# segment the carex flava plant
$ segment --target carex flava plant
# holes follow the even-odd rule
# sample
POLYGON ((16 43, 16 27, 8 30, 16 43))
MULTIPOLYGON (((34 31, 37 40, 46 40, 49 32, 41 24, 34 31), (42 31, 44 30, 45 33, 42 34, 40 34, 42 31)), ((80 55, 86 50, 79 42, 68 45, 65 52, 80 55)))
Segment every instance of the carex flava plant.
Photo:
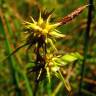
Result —
POLYGON ((45 12, 40 12, 39 15, 38 20, 35 20, 32 16, 31 18, 31 22, 25 21, 23 23, 24 29, 26 30, 27 34, 26 43, 17 48, 17 49, 10 54, 7 58, 15 53, 20 49, 25 46, 29 46, 27 48, 27 53, 30 48, 34 50, 35 57, 33 61, 34 61, 34 66, 31 68, 29 68, 27 73, 34 72, 35 72, 36 76, 35 81, 36 85, 38 85, 39 81, 42 81, 44 77, 48 76, 49 83, 52 76, 54 75, 58 78, 64 81, 64 85, 70 93, 71 89, 69 82, 65 80, 65 79, 62 74, 61 69, 62 68, 68 64, 73 62, 79 59, 82 59, 82 56, 77 52, 70 53, 66 54, 55 54, 56 52, 60 52, 59 51, 56 47, 56 45, 55 44, 59 41, 55 41, 59 38, 63 38, 62 39, 66 37, 67 36, 61 33, 61 32, 57 30, 58 27, 63 25, 70 21, 80 14, 88 5, 83 5, 85 6, 82 6, 77 9, 70 14, 66 16, 60 20, 55 23, 52 23, 51 20, 53 11, 49 12, 43 11, 45 12), (34 46, 33 48, 31 47, 34 46))

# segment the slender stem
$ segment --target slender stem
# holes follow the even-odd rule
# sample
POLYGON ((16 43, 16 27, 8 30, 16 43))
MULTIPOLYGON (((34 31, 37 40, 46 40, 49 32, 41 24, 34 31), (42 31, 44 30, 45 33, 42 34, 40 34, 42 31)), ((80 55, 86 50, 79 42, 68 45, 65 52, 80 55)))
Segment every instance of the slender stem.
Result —
MULTIPOLYGON (((42 47, 44 51, 44 54, 43 57, 40 56, 39 49, 40 49, 40 45, 38 44, 37 49, 36 49, 36 56, 38 56, 36 57, 36 64, 38 64, 38 60, 40 62, 40 64, 42 64, 42 61, 44 65, 46 64, 46 53, 47 53, 47 50, 46 50, 46 43, 44 43, 44 47, 42 47), (44 58, 42 60, 39 60, 39 59, 44 58), (43 60, 43 61, 42 60, 43 60)), ((43 68, 40 68, 40 70, 36 72, 36 77, 35 77, 35 88, 34 88, 34 93, 33 92, 34 96, 36 96, 36 93, 38 89, 38 86, 39 86, 39 81, 41 77, 41 75, 44 75, 42 73, 44 69, 43 68), (40 73, 41 72, 41 73, 40 73), (40 76, 39 76, 40 75, 40 76), (38 78, 39 77, 39 78, 38 78)), ((43 43, 42 43, 43 44, 43 43)))
POLYGON ((38 88, 39 81, 35 81, 35 86, 33 96, 37 96, 36 95, 38 88))
MULTIPOLYGON (((38 70, 36 73, 35 82, 35 86, 34 90, 33 95, 36 96, 36 94, 38 87, 38 82, 37 78, 38 74, 38 70)), ((36 63, 35 61, 36 67, 38 63, 39 51, 39 47, 37 45, 36 52, 36 63)))
POLYGON ((89 3, 90 7, 89 5, 88 15, 88 19, 87 23, 86 32, 84 38, 85 38, 84 43, 84 57, 81 68, 81 77, 79 87, 79 95, 81 96, 81 93, 83 81, 85 70, 85 61, 86 63, 88 49, 89 41, 90 37, 89 39, 90 28, 92 19, 92 16, 93 4, 93 0, 89 0, 89 3))

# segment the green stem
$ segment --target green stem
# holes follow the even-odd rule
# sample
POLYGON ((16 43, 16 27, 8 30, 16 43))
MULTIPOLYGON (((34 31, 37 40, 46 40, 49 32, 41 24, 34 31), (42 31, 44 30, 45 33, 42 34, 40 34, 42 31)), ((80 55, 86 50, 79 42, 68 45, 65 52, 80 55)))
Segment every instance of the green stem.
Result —
POLYGON ((28 79, 26 75, 26 73, 22 73, 23 77, 25 81, 26 87, 27 90, 29 95, 27 96, 33 96, 32 92, 32 88, 31 87, 28 79))
MULTIPOLYGON (((15 88, 16 96, 21 96, 21 91, 19 87, 18 80, 18 74, 16 70, 16 63, 13 57, 9 57, 8 60, 10 63, 10 69, 13 79, 12 77, 14 86, 17 86, 15 88)), ((8 40, 5 32, 1 18, 0 19, 0 27, 1 33, 5 38, 6 51, 7 51, 9 55, 12 51, 8 40)))
POLYGON ((83 81, 84 76, 85 72, 85 61, 86 63, 88 49, 89 41, 90 37, 89 39, 90 28, 92 19, 92 16, 93 4, 93 0, 89 0, 89 6, 90 4, 88 12, 88 18, 86 32, 84 38, 85 38, 84 43, 84 57, 81 68, 81 77, 79 87, 79 95, 81 96, 81 92, 83 81))

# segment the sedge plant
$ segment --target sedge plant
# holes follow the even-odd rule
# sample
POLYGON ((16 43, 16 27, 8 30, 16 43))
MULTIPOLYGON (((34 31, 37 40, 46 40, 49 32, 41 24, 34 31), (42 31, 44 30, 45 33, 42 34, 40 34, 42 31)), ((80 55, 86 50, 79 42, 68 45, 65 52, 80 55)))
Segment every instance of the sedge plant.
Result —
POLYGON ((40 12, 38 19, 39 20, 35 20, 32 16, 31 18, 31 22, 26 21, 25 20, 23 24, 25 31, 26 29, 26 42, 22 45, 19 47, 9 55, 6 59, 10 56, 17 52, 20 49, 25 46, 29 46, 27 48, 27 52, 25 53, 28 53, 31 48, 34 52, 35 56, 34 60, 32 59, 34 66, 30 67, 27 73, 34 72, 35 74, 35 85, 36 87, 34 92, 34 96, 36 95, 36 92, 40 81, 41 81, 45 78, 43 77, 48 77, 49 83, 51 82, 51 77, 54 75, 58 78, 63 81, 64 85, 69 92, 71 91, 71 87, 68 81, 66 81, 61 71, 61 68, 65 68, 63 67, 79 59, 82 60, 82 56, 77 52, 70 53, 66 54, 55 54, 56 52, 60 52, 59 51, 56 46, 57 41, 58 43, 57 39, 62 38, 62 39, 66 37, 66 35, 61 33, 61 32, 57 30, 58 27, 63 25, 70 21, 80 14, 88 5, 83 5, 85 6, 82 6, 77 9, 70 14, 66 16, 57 22, 56 23, 52 23, 51 20, 53 11, 49 12, 43 11, 45 12, 40 12))

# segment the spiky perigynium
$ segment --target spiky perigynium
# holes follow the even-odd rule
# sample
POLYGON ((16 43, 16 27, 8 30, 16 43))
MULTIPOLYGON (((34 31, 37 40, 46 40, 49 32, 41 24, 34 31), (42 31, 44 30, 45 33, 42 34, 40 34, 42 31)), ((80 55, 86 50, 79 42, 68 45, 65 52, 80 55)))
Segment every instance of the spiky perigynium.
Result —
POLYGON ((54 24, 50 23, 50 21, 52 14, 48 14, 50 15, 46 17, 48 18, 45 20, 41 17, 41 11, 39 17, 38 21, 35 21, 31 16, 32 23, 28 22, 24 22, 24 25, 25 29, 30 30, 32 31, 28 31, 27 43, 32 45, 37 43, 38 44, 40 45, 39 48, 43 47, 44 43, 49 44, 51 45, 53 49, 57 50, 53 42, 53 40, 55 40, 57 38, 65 37, 65 35, 61 34, 57 29, 56 31, 56 26, 57 28, 60 24, 61 23, 56 23, 54 24))

